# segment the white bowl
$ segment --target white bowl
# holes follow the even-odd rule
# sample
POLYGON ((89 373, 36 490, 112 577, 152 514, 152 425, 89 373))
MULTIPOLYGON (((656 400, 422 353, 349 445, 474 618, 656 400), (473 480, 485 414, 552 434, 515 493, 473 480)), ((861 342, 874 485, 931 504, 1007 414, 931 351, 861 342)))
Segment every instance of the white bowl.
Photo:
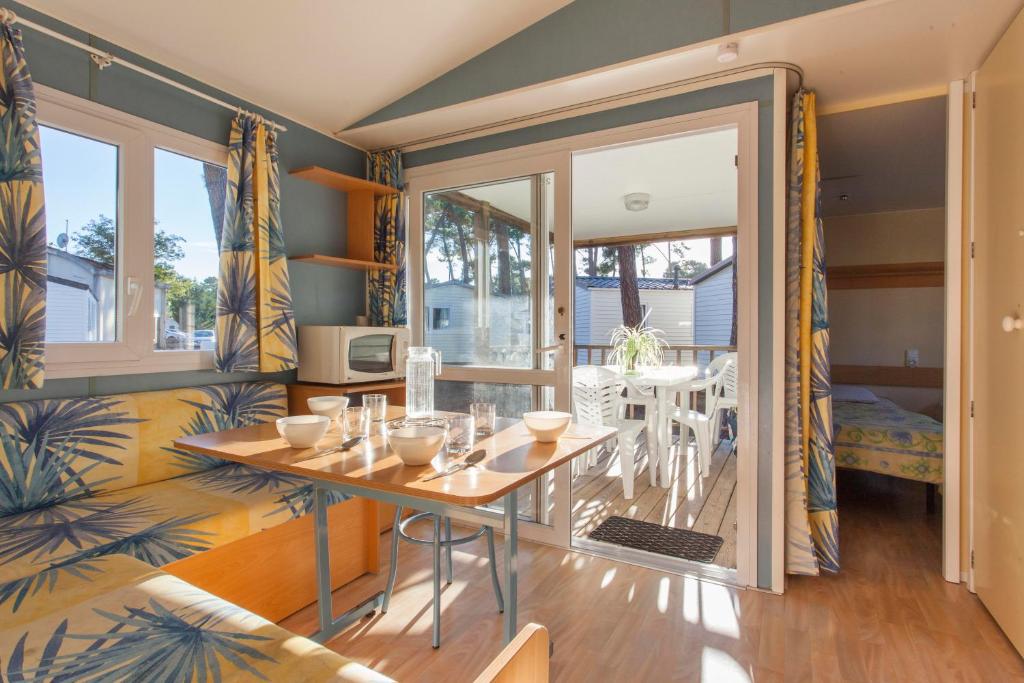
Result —
POLYGON ((280 435, 294 448, 308 448, 314 446, 326 433, 331 423, 330 418, 320 415, 299 415, 280 418, 276 420, 276 426, 280 435))
POLYGON ((349 398, 342 396, 318 396, 307 398, 307 405, 310 411, 315 415, 320 415, 328 417, 332 421, 337 419, 342 412, 348 407, 349 402, 349 398))
POLYGON ((406 465, 419 466, 428 464, 441 450, 445 444, 447 433, 444 428, 430 425, 409 425, 388 430, 387 437, 389 445, 406 465))
POLYGON ((572 415, 570 413, 555 411, 535 411, 523 413, 523 420, 526 427, 538 442, 545 443, 555 442, 569 427, 572 415))

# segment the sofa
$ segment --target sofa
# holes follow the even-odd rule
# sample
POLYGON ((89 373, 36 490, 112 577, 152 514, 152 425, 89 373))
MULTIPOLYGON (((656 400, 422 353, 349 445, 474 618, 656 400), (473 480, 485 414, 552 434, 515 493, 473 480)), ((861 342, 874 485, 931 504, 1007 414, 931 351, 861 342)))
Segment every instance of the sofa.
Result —
MULTIPOLYGON (((246 540, 301 518, 312 509, 312 482, 300 477, 256 469, 174 449, 172 441, 179 435, 224 430, 286 415, 286 387, 270 382, 249 382, 92 398, 48 399, 0 404, 0 678, 12 680, 106 678, 155 666, 147 680, 170 678, 171 667, 192 667, 197 676, 281 679, 280 671, 301 671, 311 679, 386 680, 221 598, 157 568, 178 566, 189 559, 246 540), (164 646, 168 657, 158 662, 151 655, 164 646), (298 652, 302 663, 287 663, 298 652)), ((270 543, 266 556, 280 549, 270 543)))

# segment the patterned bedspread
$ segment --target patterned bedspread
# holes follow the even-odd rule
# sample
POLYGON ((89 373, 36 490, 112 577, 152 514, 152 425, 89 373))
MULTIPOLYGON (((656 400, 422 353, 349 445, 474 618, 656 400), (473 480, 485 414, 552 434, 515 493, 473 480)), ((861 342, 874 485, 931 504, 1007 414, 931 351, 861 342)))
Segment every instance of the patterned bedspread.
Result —
POLYGON ((879 399, 877 403, 834 402, 833 407, 835 458, 837 467, 865 470, 930 483, 943 483, 943 425, 932 418, 906 410, 885 399, 879 399))

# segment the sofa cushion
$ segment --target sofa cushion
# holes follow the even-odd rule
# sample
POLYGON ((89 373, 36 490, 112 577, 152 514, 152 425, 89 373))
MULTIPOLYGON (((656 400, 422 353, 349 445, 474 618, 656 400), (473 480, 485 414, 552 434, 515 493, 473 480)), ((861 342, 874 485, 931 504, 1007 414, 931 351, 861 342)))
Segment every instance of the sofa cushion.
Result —
POLYGON ((275 419, 288 412, 284 385, 266 382, 245 382, 94 398, 48 399, 0 404, 0 517, 31 511, 78 498, 164 480, 225 465, 224 461, 174 449, 171 442, 179 436, 227 429, 275 419))
POLYGON ((90 561, 93 570, 70 576, 60 594, 38 593, 30 596, 16 613, 10 605, 0 606, 0 680, 174 680, 178 681, 285 680, 320 681, 387 682, 388 678, 160 570, 124 555, 112 555, 90 561))
MULTIPOLYGON (((233 541, 299 517, 312 509, 312 481, 289 474, 233 464, 181 477, 78 499, 0 519, 0 605, 11 601, 16 607, 32 592, 61 590, 65 576, 90 572, 88 564, 75 567, 75 563, 117 553, 127 554, 157 567, 233 541)), ((346 499, 342 494, 332 494, 331 503, 346 499)))

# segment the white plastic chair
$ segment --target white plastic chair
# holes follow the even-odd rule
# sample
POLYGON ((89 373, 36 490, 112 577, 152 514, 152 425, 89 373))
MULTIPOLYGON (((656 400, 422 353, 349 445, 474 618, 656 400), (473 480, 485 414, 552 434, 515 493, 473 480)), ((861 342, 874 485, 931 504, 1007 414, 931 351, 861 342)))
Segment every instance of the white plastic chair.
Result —
MULTIPOLYGON (((712 427, 712 435, 719 434, 721 419, 728 411, 738 409, 737 385, 738 381, 738 354, 734 352, 729 352, 714 358, 705 370, 706 376, 710 376, 720 371, 724 372, 721 387, 720 395, 718 399, 716 413, 712 427)), ((708 395, 706 389, 706 400, 708 395)))
POLYGON ((637 438, 645 426, 644 421, 625 419, 625 404, 622 395, 627 383, 620 375, 600 366, 578 366, 573 369, 573 385, 572 390, 573 410, 577 423, 613 427, 618 430, 618 446, 624 497, 630 500, 633 496, 634 484, 635 451, 637 438))
POLYGON ((704 477, 709 473, 711 453, 714 447, 713 440, 713 425, 717 423, 717 417, 722 384, 727 370, 734 363, 728 360, 718 365, 717 370, 703 380, 690 383, 688 390, 691 392, 705 390, 706 400, 704 412, 688 408, 688 405, 678 406, 670 412, 669 418, 680 424, 680 446, 684 448, 686 443, 684 427, 690 429, 694 434, 697 447, 699 470, 704 477))
POLYGON ((649 472, 652 487, 657 485, 657 466, 660 460, 659 433, 657 422, 657 398, 653 387, 637 386, 627 378, 623 380, 627 390, 622 402, 627 406, 639 406, 644 408, 644 419, 646 432, 645 441, 649 464, 649 472))

